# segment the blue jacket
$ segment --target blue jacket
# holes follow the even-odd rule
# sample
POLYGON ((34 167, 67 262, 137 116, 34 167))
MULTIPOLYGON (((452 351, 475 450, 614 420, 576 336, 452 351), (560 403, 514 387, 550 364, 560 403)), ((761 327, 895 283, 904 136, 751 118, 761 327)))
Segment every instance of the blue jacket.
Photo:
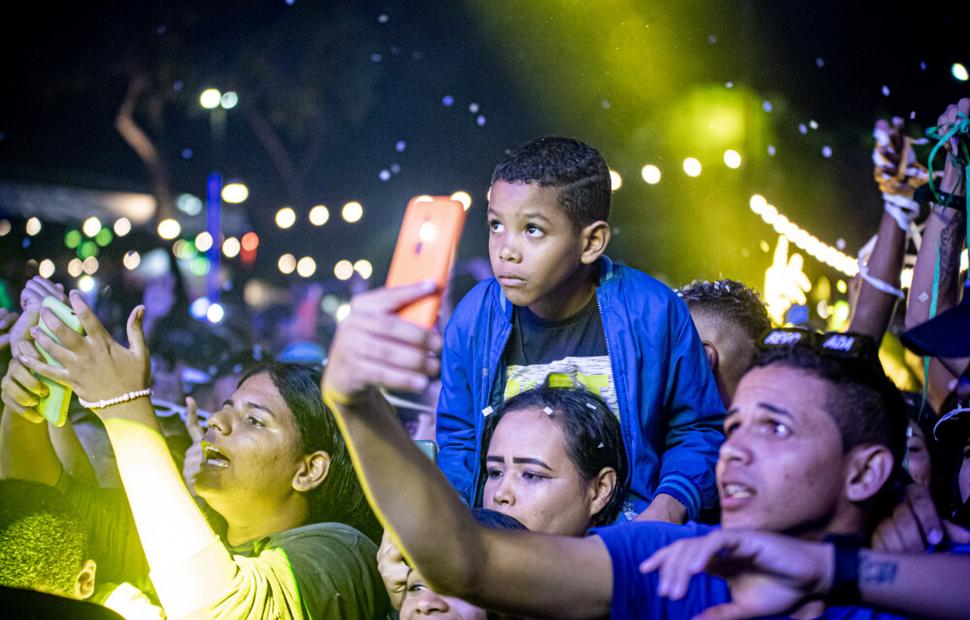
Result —
MULTIPOLYGON (((633 511, 641 512, 658 492, 677 498, 687 509, 688 519, 696 519, 702 510, 716 505, 715 467, 722 438, 724 410, 700 340, 685 304, 665 285, 638 270, 614 264, 605 256, 601 261, 601 277, 596 293, 618 401, 623 442, 630 462, 629 488, 633 511)), ((504 378, 503 351, 511 335, 513 307, 494 278, 477 284, 460 302, 446 328, 442 364, 442 380, 437 419, 438 465, 469 506, 474 502, 479 472, 481 441, 485 417, 483 410, 489 407, 494 381, 504 378)))

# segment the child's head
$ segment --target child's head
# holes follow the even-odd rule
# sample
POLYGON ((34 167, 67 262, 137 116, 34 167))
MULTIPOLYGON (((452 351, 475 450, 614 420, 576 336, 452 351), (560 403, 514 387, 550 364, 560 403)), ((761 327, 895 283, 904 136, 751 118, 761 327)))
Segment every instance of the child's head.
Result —
POLYGON ((570 279, 589 276, 590 270, 581 267, 592 265, 603 253, 609 241, 610 177, 606 162, 594 148, 573 139, 545 136, 516 149, 496 167, 492 177, 488 213, 490 233, 489 251, 492 268, 506 295, 514 305, 529 307, 541 315, 570 301, 570 279))

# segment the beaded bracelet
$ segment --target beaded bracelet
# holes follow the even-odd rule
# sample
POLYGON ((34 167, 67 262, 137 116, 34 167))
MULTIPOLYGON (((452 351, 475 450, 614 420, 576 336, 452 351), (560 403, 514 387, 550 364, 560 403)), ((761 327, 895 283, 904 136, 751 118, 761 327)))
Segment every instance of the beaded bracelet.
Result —
POLYGON ((151 396, 152 392, 151 387, 146 389, 129 392, 113 398, 94 401, 86 401, 78 397, 79 403, 84 407, 90 409, 101 409, 133 400, 141 397, 151 396))

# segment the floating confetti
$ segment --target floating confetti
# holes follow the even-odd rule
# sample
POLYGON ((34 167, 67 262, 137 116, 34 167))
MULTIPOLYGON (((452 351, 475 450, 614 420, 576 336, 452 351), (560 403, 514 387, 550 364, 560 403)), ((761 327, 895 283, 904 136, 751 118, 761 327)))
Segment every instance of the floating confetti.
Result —
POLYGON ((799 132, 804 135, 808 133, 808 127, 803 123, 799 123, 798 128, 799 132))
POLYGON ((589 402, 587 402, 586 405, 590 410, 596 411, 598 409, 597 408, 593 403, 589 402))
POLYGON ((489 406, 482 410, 483 415, 487 416, 493 412, 493 407, 489 406))
POLYGON ((485 126, 486 122, 486 117, 483 115, 478 115, 476 119, 476 124, 480 127, 481 127, 485 126))
POLYGON ((920 64, 920 69, 923 71, 925 71, 927 67, 927 65, 925 61, 921 61, 920 64))
POLYGON ((475 102, 473 102, 469 104, 468 109, 470 113, 475 114, 479 112, 479 104, 475 102))
POLYGON ((911 111, 909 117, 910 120, 914 120, 916 117, 916 113, 915 111, 911 111))
POLYGON ((769 156, 775 156, 776 152, 776 147, 773 145, 768 145, 767 150, 769 156))
POLYGON ((733 81, 729 81, 725 83, 725 87, 729 89, 733 88, 734 84, 733 85, 733 81))
POLYGON ((718 39, 718 36, 714 34, 710 34, 707 38, 707 42, 712 45, 717 43, 718 39))
POLYGON ((810 120, 809 125, 812 130, 817 130, 819 126, 817 122, 813 119, 814 120, 810 120))
POLYGON ((377 22, 383 24, 387 23, 389 19, 388 15, 386 14, 380 14, 377 18, 377 22))
POLYGON ((399 153, 401 153, 405 151, 406 147, 407 146, 405 141, 404 140, 400 140, 396 142, 395 146, 395 150, 399 153))
POLYGON ((846 246, 846 242, 844 238, 838 238, 835 243, 835 247, 840 251, 844 250, 846 246))
POLYGON ((881 89, 882 94, 887 97, 890 96, 890 90, 888 86, 887 85, 883 85, 881 89))
POLYGON ((190 148, 184 148, 181 152, 181 156, 182 158, 187 160, 192 158, 193 156, 193 150, 190 148))
POLYGON ((815 64, 817 68, 824 68, 825 64, 825 60, 821 57, 817 57, 815 60, 815 64))
POLYGON ((180 92, 183 90, 184 84, 181 80, 178 80, 173 83, 172 87, 174 92, 180 92))
POLYGON ((826 158, 830 158, 832 155, 832 149, 830 146, 826 145, 822 147, 821 152, 823 157, 826 158))
POLYGON ((391 178, 391 172, 387 169, 382 169, 379 173, 379 179, 386 182, 387 181, 391 178))
POLYGON ((393 174, 399 174, 401 171, 401 167, 398 163, 393 163, 390 165, 390 169, 393 174))
POLYGON ((609 100, 604 99, 602 100, 601 100, 600 104, 603 109, 611 109, 611 104, 609 100))
POLYGON ((543 410, 548 416, 552 416, 554 412, 551 408, 547 406, 548 407, 544 407, 543 410))
POLYGON ((449 107, 453 105, 454 101, 454 98, 450 95, 445 95, 442 99, 442 103, 445 107, 449 107))
POLYGON ((773 106, 771 102, 767 100, 765 100, 762 104, 762 108, 764 112, 769 113, 773 112, 773 106))
POLYGON ((379 63, 381 62, 383 58, 381 54, 379 53, 374 53, 370 55, 370 60, 375 63, 379 63))

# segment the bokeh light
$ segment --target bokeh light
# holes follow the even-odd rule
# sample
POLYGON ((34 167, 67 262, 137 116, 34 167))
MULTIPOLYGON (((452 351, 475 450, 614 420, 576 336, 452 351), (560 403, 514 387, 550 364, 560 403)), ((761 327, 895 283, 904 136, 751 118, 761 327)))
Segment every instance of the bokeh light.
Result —
POLYGON ((113 234, 110 229, 105 227, 98 231, 94 239, 97 244, 102 247, 108 246, 113 240, 113 234))
POLYGON ((297 262, 295 257, 291 254, 287 253, 281 256, 278 261, 278 268, 282 274, 291 274, 295 270, 297 262))
POLYGON ((609 172, 611 183, 611 190, 615 191, 619 190, 622 186, 623 181, 620 173, 616 171, 611 169, 609 172))
POLYGON ((310 223, 315 226, 321 226, 327 223, 330 217, 329 210, 326 206, 321 204, 315 206, 310 210, 308 215, 310 223))
POLYGON ((45 259, 40 262, 38 269, 38 273, 41 277, 46 278, 50 278, 54 274, 55 270, 55 266, 54 262, 50 259, 45 259))
POLYGON ((83 264, 80 258, 73 258, 68 264, 67 270, 69 275, 75 278, 79 276, 83 273, 83 264))
POLYGON ((354 271, 354 265, 348 260, 344 259, 337 262, 334 268, 334 274, 336 278, 343 281, 352 278, 354 271))
POLYGON ((225 185, 222 189, 221 195, 223 200, 228 203, 235 204, 239 204, 245 201, 249 196, 249 190, 247 186, 241 182, 232 182, 225 185))
POLYGON ((131 231, 132 227, 131 223, 129 219, 125 217, 121 217, 114 222, 113 229, 115 234, 119 237, 124 237, 131 231))
POLYGON ((89 275, 82 275, 78 280, 78 287, 81 291, 86 293, 92 291, 95 287, 96 283, 94 278, 89 275))
POLYGON ((238 239, 234 237, 229 237, 222 243, 222 253, 228 258, 235 258, 240 253, 241 245, 238 239))
POLYGON ((195 238, 195 245, 197 250, 201 252, 207 252, 213 245, 213 237, 208 231, 201 231, 195 238))
POLYGON ((951 73, 953 77, 959 81, 966 81, 970 78, 970 74, 965 66, 961 63, 957 62, 951 66, 951 73))
POLYGON ((343 206, 341 213, 344 220, 349 223, 356 223, 363 217, 363 206, 358 201, 350 201, 343 206))
POLYGON ((181 226, 178 221, 172 218, 167 218, 160 221, 157 228, 157 231, 160 237, 167 240, 175 239, 181 233, 181 226))
POLYGON ((5 236, 12 230, 12 226, 9 220, 5 219, 0 219, 0 237, 5 236))
POLYGON ((362 278, 366 280, 370 278, 373 272, 373 267, 369 260, 364 259, 360 259, 353 264, 353 268, 362 278))
POLYGON ((698 177, 702 171, 702 165, 700 161, 693 157, 689 157, 683 160, 683 169, 686 174, 691 177, 698 177))
POLYGON ((723 161, 728 168, 735 169, 739 168, 742 163, 742 157, 740 153, 733 149, 727 149, 723 155, 723 161))
POLYGON ((89 256, 83 260, 82 265, 82 269, 87 275, 92 275, 98 271, 99 267, 99 262, 97 258, 93 256, 89 256))
POLYGON ((214 88, 205 89, 200 95, 199 100, 201 106, 206 109, 213 109, 219 106, 221 102, 221 95, 220 91, 214 88))
POLYGON ((316 270, 316 262, 312 257, 304 256, 298 262, 296 268, 298 274, 305 278, 312 276, 316 270))
POLYGON ((126 268, 130 270, 134 270, 140 265, 141 259, 139 252, 133 250, 128 252, 127 252, 123 258, 123 263, 126 268))
POLYGON ((256 232, 250 231, 241 236, 241 246, 244 251, 249 252, 255 251, 258 247, 260 242, 259 237, 256 232))
POLYGON ((282 229, 287 229, 293 226, 296 220, 296 212, 290 207, 283 207, 277 211, 275 218, 275 222, 278 227, 282 229))
POLYGON ((341 322, 349 316, 351 309, 350 304, 344 303, 337 307, 335 314, 335 318, 337 322, 341 322))
POLYGON ((103 228, 99 218, 91 216, 85 220, 82 226, 83 233, 88 237, 94 237, 103 228))
POLYGON ((25 227, 26 233, 30 236, 35 236, 41 231, 42 227, 41 221, 36 217, 32 217, 27 220, 25 227))
POLYGON ((453 200, 460 202, 462 205, 464 210, 467 211, 470 207, 472 203, 472 199, 469 193, 464 191, 456 191, 449 197, 453 200))
POLYGON ((656 165, 648 164, 641 169, 641 175, 645 182, 652 185, 660 182, 662 175, 661 170, 656 165))
POLYGON ((217 303, 211 303, 206 310, 206 318, 212 323, 218 323, 222 321, 225 315, 225 311, 221 304, 217 303))
POLYGON ((65 247, 72 249, 76 249, 81 243, 83 238, 81 232, 77 230, 70 230, 65 236, 65 247))
POLYGON ((239 98, 237 93, 233 91, 228 91, 225 93, 223 93, 220 99, 220 105, 225 109, 230 109, 234 108, 238 104, 239 98))

